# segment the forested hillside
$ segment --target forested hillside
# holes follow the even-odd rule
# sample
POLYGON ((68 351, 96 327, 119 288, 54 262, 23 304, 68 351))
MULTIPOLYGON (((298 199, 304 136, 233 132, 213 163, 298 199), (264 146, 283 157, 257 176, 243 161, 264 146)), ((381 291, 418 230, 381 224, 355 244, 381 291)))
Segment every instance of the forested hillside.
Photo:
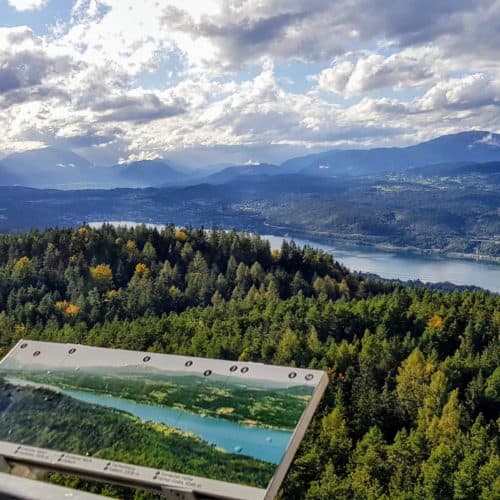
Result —
MULTIPOLYGON (((500 398, 500 297, 482 292, 440 293, 363 280, 336 263, 329 254, 285 243, 280 251, 272 252, 267 242, 257 237, 230 232, 167 228, 161 232, 143 227, 124 229, 106 226, 98 230, 86 227, 0 236, 0 350, 3 355, 20 337, 105 346, 323 368, 328 371, 331 382, 317 414, 280 493, 285 499, 382 498, 418 499, 422 498, 497 499, 500 489, 499 420, 500 398)), ((55 475, 54 480, 84 487, 89 484, 55 475)), ((111 487, 105 487, 105 493, 128 495, 111 487)))
POLYGON ((269 170, 280 168, 263 165, 256 167, 233 167, 205 179, 202 184, 155 189, 127 189, 62 191, 16 187, 0 187, 0 232, 13 232, 35 228, 41 229, 56 225, 77 227, 86 221, 145 221, 160 224, 174 220, 179 225, 232 228, 266 234, 290 234, 295 237, 325 240, 331 239, 372 246, 391 247, 435 253, 456 253, 480 255, 500 260, 500 220, 498 216, 500 176, 494 163, 463 167, 446 165, 413 169, 394 175, 323 177, 305 174, 271 175, 269 170))

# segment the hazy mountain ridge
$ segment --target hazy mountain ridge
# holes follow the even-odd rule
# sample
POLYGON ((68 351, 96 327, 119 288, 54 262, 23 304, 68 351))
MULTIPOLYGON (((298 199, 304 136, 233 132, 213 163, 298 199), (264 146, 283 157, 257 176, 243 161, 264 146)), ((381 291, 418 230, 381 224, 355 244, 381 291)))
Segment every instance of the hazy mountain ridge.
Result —
POLYGON ((472 162, 487 162, 500 160, 500 135, 484 131, 470 131, 456 134, 446 135, 421 143, 411 146, 399 148, 381 148, 357 150, 333 150, 321 153, 291 159, 281 164, 281 168, 290 172, 308 172, 317 175, 336 175, 340 173, 357 174, 372 174, 383 171, 400 170, 431 164, 457 162, 461 161, 472 162))
POLYGON ((173 168, 165 162, 157 160, 142 160, 112 167, 114 169, 113 173, 116 178, 117 182, 121 182, 123 187, 149 187, 162 184, 169 185, 183 180, 187 175, 173 168))
POLYGON ((282 173, 280 167, 276 165, 264 163, 258 163, 260 164, 246 165, 238 165, 230 166, 203 178, 198 181, 212 184, 223 184, 237 179, 241 177, 243 178, 263 176, 278 175, 282 173))
MULTIPOLYGON (((266 164, 227 167, 214 174, 201 176, 191 172, 185 175, 160 160, 135 162, 125 165, 97 168, 84 163, 74 167, 55 166, 56 172, 87 172, 95 181, 90 189, 80 189, 85 184, 65 190, 2 187, 0 191, 0 231, 14 231, 52 226, 74 226, 90 221, 123 220, 210 227, 235 228, 263 233, 281 231, 305 237, 338 238, 351 242, 393 248, 482 256, 500 259, 499 224, 500 147, 495 146, 496 137, 481 131, 442 137, 410 148, 369 150, 357 153, 369 156, 393 155, 397 150, 400 169, 369 173, 337 172, 335 168, 304 168, 296 172, 282 166, 266 164), (439 159, 447 145, 459 144, 448 157, 459 156, 460 151, 476 157, 498 157, 496 161, 478 162, 467 159, 439 162, 416 167, 408 162, 412 151, 426 151, 427 158, 439 159), (106 189, 95 188, 104 184, 106 189)), ((53 189, 59 185, 47 175, 39 176, 53 189)))
POLYGON ((163 184, 167 185, 176 183, 186 175, 173 168, 165 162, 157 160, 145 160, 115 165, 108 167, 93 165, 84 158, 70 151, 59 150, 54 148, 44 148, 12 154, 4 158, 0 164, 0 185, 21 185, 25 187, 71 189, 128 187, 137 188, 148 187, 163 184))
POLYGON ((70 151, 46 148, 16 153, 5 157, 0 163, 0 185, 18 185, 39 188, 77 189, 127 187, 134 188, 170 186, 175 185, 220 184, 260 177, 265 178, 278 175, 302 175, 320 177, 328 177, 373 175, 383 172, 397 172, 430 165, 460 163, 468 164, 500 161, 500 135, 482 131, 471 131, 443 136, 413 146, 401 147, 348 150, 337 149, 287 160, 279 166, 267 163, 224 166, 218 171, 210 173, 201 169, 194 171, 177 166, 173 168, 166 160, 143 160, 106 167, 93 165, 84 158, 70 151))

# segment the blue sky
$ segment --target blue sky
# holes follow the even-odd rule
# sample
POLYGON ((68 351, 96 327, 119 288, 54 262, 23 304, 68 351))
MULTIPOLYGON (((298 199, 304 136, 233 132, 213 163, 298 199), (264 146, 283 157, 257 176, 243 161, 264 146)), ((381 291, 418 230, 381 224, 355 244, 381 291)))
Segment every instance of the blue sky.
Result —
POLYGON ((72 7, 72 2, 67 0, 52 0, 43 8, 20 10, 17 9, 6 0, 0 0, 1 25, 12 27, 23 25, 30 26, 37 35, 49 35, 53 26, 58 22, 68 22, 70 18, 72 7))
POLYGON ((0 155, 48 145, 76 151, 98 164, 162 157, 180 163, 199 166, 212 163, 279 162, 293 155, 334 148, 406 145, 447 133, 476 129, 500 132, 500 64, 497 59, 500 46, 500 0, 419 0, 335 0, 140 0, 0 0, 0 126, 7 132, 0 137, 0 155))

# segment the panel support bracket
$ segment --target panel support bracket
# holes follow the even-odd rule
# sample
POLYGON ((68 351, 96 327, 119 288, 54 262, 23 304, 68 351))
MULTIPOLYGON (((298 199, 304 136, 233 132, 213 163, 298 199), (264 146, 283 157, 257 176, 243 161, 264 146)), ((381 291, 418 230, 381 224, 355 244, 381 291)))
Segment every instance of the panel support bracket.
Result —
POLYGON ((23 463, 19 463, 11 460, 7 460, 4 456, 0 455, 0 472, 8 473, 12 475, 28 479, 37 480, 43 480, 47 474, 47 470, 33 465, 23 463))

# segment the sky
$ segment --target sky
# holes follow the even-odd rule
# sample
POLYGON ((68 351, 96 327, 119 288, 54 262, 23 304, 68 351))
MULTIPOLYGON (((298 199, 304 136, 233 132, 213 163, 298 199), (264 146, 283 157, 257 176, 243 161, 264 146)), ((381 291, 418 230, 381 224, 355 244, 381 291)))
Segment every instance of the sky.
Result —
POLYGON ((500 0, 239 0, 0 0, 0 155, 47 146, 72 150, 100 165, 161 157, 180 164, 199 166, 230 163, 280 162, 294 156, 330 149, 409 145, 444 134, 474 129, 500 133, 500 0))

